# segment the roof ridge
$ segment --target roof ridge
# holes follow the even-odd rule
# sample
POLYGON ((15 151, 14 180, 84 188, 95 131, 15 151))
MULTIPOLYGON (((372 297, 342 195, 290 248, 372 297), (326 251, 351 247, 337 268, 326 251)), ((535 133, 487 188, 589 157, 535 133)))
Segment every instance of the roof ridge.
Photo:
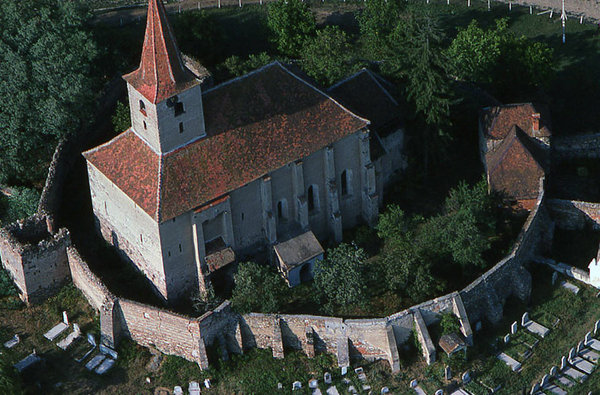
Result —
POLYGON ((339 81, 333 85, 328 88, 327 87, 327 91, 334 89, 342 84, 351 80, 357 77, 364 72, 368 70, 367 69, 363 67, 362 69, 355 73, 342 80, 339 81))
POLYGON ((161 196, 162 198, 163 175, 163 164, 165 160, 165 156, 160 156, 158 168, 158 179, 156 197, 157 200, 155 218, 158 223, 161 223, 162 212, 161 207, 162 201, 161 196))
POLYGON ((88 150, 82 152, 82 155, 85 157, 94 153, 98 151, 104 147, 109 145, 118 140, 124 137, 127 133, 132 131, 133 129, 131 125, 130 127, 116 136, 105 142, 95 147, 88 150))
POLYGON ((208 89, 203 91, 203 95, 207 94, 232 83, 246 78, 250 76, 258 73, 263 71, 268 68, 273 66, 276 64, 281 64, 276 60, 269 63, 245 74, 231 79, 221 83, 208 89))
POLYGON ((514 141, 516 138, 516 130, 517 126, 518 125, 514 124, 502 142, 497 150, 491 153, 498 153, 492 159, 492 166, 488 169, 488 173, 494 172, 501 163, 502 163, 514 141))
POLYGON ((327 98, 333 102, 343 110, 355 118, 367 123, 368 126, 372 121, 359 116, 351 111, 341 104, 336 100, 329 95, 301 78, 289 70, 284 66, 280 63, 276 61, 276 62, 282 69, 295 78, 306 85, 327 98))

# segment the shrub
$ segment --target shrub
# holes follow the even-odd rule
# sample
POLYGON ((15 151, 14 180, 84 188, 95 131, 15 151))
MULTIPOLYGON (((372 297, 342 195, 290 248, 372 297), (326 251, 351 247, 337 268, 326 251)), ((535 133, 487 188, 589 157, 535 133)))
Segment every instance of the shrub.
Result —
POLYGON ((460 323, 458 319, 454 314, 450 313, 444 313, 441 318, 440 325, 442 331, 442 335, 456 333, 460 330, 460 323))
POLYGON ((268 25, 274 36, 273 40, 276 44, 279 51, 284 54, 290 56, 298 56, 300 52, 306 37, 312 35, 316 29, 315 19, 308 5, 300 0, 279 0, 268 5, 268 25))
POLYGON ((237 274, 234 275, 235 284, 231 299, 232 307, 240 313, 256 312, 271 313, 277 312, 280 309, 282 297, 286 290, 286 286, 282 278, 276 273, 265 266, 252 262, 240 263, 237 274))

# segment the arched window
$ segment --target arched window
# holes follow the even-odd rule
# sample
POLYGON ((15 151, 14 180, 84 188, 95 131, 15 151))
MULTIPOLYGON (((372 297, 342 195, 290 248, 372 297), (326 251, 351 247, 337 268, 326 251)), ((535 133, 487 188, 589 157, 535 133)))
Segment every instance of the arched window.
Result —
POLYGON ((139 109, 142 114, 146 115, 145 102, 144 104, 143 100, 139 100, 139 109))
POLYGON ((315 211, 319 209, 319 201, 318 190, 318 186, 313 184, 308 187, 307 195, 308 205, 308 210, 311 211, 315 211))
POLYGON ((281 199, 277 204, 277 213, 278 219, 283 220, 287 219, 287 203, 285 199, 281 199))
POLYGON ((352 170, 348 169, 347 169, 342 172, 341 177, 341 192, 342 196, 351 195, 352 195, 352 170))

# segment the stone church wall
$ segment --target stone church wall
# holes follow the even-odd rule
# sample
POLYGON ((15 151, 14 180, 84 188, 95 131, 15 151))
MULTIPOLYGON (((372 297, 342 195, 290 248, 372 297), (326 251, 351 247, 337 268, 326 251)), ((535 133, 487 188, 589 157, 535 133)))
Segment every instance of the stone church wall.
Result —
POLYGON ((592 228, 596 230, 600 229, 600 203, 585 202, 560 199, 548 199, 548 208, 553 219, 557 227, 569 230, 581 230, 587 227, 592 228))

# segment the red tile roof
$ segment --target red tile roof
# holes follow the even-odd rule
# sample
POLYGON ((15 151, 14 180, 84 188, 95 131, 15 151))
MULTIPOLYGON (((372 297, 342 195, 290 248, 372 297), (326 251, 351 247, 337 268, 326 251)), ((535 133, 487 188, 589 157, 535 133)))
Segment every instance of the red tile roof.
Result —
POLYGON ((122 77, 127 81, 146 98, 153 103, 158 103, 192 86, 200 83, 185 66, 180 53, 177 47, 175 37, 166 16, 166 12, 161 0, 148 0, 148 6, 147 23, 140 65, 138 69, 122 77))
POLYGON ((513 125, 516 125, 528 135, 532 137, 547 137, 552 135, 551 128, 551 120, 548 108, 544 105, 527 103, 516 104, 488 107, 482 110, 481 118, 483 123, 484 133, 488 138, 497 139, 503 139, 510 131, 513 125), (532 115, 538 113, 541 115, 539 125, 539 133, 535 136, 533 136, 532 127, 532 115))
POLYGON ((538 146, 536 142, 517 127, 513 127, 497 149, 486 154, 487 172, 490 185, 494 190, 505 192, 509 197, 517 199, 537 198, 539 189, 539 179, 544 176, 548 163, 548 155, 547 151, 538 146))
POLYGON ((366 127, 369 122, 353 114, 323 93, 298 78, 278 63, 273 63, 257 71, 219 86, 205 93, 203 99, 207 137, 193 142, 175 151, 160 156, 149 149, 145 142, 130 129, 106 144, 84 153, 87 160, 104 174, 156 220, 162 222, 209 202, 295 160, 300 159, 366 127), (153 165, 161 162, 160 173, 153 165), (146 199, 156 199, 151 205, 146 199))

